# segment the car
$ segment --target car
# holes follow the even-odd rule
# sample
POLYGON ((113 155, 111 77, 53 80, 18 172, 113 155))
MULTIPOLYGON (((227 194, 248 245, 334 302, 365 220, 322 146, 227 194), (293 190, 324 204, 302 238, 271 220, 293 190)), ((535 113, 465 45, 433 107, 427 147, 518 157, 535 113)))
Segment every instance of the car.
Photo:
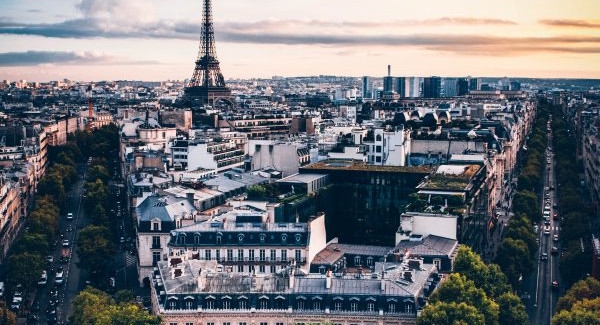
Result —
POLYGON ((63 247, 69 247, 70 245, 70 243, 68 239, 63 239, 62 244, 63 247))
POLYGON ((63 284, 64 280, 64 270, 63 272, 62 268, 58 268, 55 277, 55 284, 59 285, 63 284))
POLYGON ((559 287, 559 285, 558 281, 554 280, 556 281, 552 281, 551 286, 553 290, 557 290, 559 287))
POLYGON ((558 220, 559 218, 557 213, 554 213, 553 216, 553 220, 558 220))
POLYGON ((67 213, 67 215, 66 219, 69 220, 73 220, 73 214, 74 213, 71 212, 67 213))
POLYGON ((544 231, 544 233, 543 231, 544 236, 548 236, 550 235, 550 231, 548 226, 544 231))
POLYGON ((556 233, 553 237, 553 241, 556 242, 560 241, 559 240, 558 234, 557 236, 556 233))
POLYGON ((550 220, 546 219, 545 221, 544 219, 544 224, 546 225, 550 225, 550 220))
POLYGON ((54 261, 54 257, 52 255, 48 255, 46 258, 46 260, 48 263, 52 263, 54 261))
POLYGON ((73 229, 71 225, 68 225, 65 230, 68 232, 71 232, 73 229))
POLYGON ((47 282, 47 274, 46 270, 42 270, 41 276, 39 280, 38 281, 38 285, 45 285, 47 282))
POLYGON ((551 254, 555 255, 558 254, 558 247, 554 246, 553 246, 551 250, 551 254))
POLYGON ((541 254, 541 260, 543 261, 547 261, 548 259, 548 254, 544 252, 544 253, 541 254))
POLYGON ((4 287, 4 282, 0 282, 0 298, 2 298, 4 294, 4 290, 5 286, 4 287))

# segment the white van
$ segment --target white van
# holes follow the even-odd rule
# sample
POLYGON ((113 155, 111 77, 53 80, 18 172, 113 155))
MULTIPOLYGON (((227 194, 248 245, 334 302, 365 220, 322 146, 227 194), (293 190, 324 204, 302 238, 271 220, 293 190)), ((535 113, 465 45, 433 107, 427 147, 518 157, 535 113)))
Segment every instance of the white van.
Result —
POLYGON ((0 298, 2 298, 4 293, 4 282, 0 282, 0 298))

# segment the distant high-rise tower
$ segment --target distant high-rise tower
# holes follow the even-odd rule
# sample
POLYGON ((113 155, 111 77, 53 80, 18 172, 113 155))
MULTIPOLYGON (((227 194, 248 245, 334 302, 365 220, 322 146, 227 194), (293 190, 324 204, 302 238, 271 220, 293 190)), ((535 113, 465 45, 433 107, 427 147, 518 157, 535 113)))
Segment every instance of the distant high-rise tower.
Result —
POLYGON ((422 94, 424 98, 437 98, 441 97, 441 78, 439 77, 434 76, 430 77, 424 78, 423 83, 423 94, 422 94))
POLYGON ((217 100, 222 99, 230 101, 231 93, 230 89, 226 87, 224 78, 220 70, 219 62, 216 54, 213 23, 212 18, 212 11, 211 0, 204 0, 203 7, 203 15, 200 45, 193 75, 190 81, 184 90, 184 99, 188 100, 194 104, 205 105, 203 104, 213 105, 217 100))
POLYGON ((463 96, 469 93, 469 80, 466 78, 459 78, 457 81, 457 95, 459 96, 463 96))
POLYGON ((394 79, 391 75, 391 67, 392 66, 388 65, 387 72, 387 77, 386 75, 383 79, 383 88, 384 93, 393 91, 393 81, 394 79))
POLYGON ((372 83, 371 78, 367 76, 363 76, 362 79, 363 86, 362 89, 362 95, 363 99, 369 99, 373 98, 373 94, 372 83))

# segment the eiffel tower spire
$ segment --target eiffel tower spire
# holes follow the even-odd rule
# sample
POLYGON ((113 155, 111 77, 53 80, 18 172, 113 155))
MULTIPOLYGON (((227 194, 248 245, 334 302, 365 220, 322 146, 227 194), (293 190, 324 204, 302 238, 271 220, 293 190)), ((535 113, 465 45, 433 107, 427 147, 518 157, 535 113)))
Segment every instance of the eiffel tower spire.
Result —
POLYGON ((201 39, 194 71, 190 81, 184 90, 184 98, 194 103, 202 105, 206 104, 213 105, 216 100, 223 99, 230 101, 231 91, 226 86, 224 78, 220 70, 219 62, 216 54, 213 23, 212 18, 212 9, 211 0, 204 0, 203 9, 203 16, 201 34, 201 39))

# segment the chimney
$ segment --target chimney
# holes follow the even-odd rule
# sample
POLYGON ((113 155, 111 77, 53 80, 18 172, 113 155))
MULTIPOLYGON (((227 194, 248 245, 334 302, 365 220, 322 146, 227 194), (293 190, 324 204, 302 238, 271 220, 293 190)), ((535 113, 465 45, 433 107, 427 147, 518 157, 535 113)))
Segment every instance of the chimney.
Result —
POLYGON ((189 203, 193 206, 194 206, 194 194, 196 193, 189 191, 191 192, 186 192, 186 197, 189 203))
POLYGON ((327 289, 331 289, 331 271, 329 270, 327 270, 326 275, 325 288, 327 289))
POLYGON ((295 281, 294 275, 295 271, 294 267, 291 267, 289 271, 288 284, 289 289, 293 289, 294 287, 294 279, 295 281))

